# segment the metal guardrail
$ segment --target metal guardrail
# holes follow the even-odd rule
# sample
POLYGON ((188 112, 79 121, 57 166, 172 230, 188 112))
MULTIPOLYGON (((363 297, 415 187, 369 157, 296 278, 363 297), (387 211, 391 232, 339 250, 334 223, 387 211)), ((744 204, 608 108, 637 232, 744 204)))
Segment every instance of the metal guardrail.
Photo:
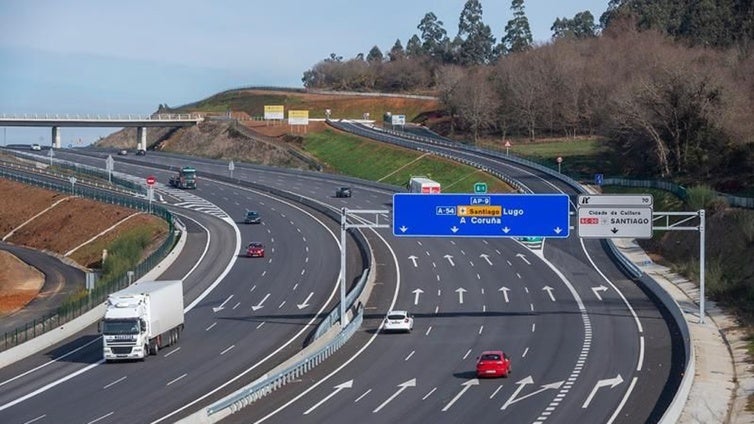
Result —
MULTIPOLYGON (((88 187, 76 186, 72 190, 71 185, 61 182, 39 180, 19 173, 0 168, 0 178, 5 178, 10 180, 51 190, 72 194, 90 199, 151 213, 165 220, 169 225, 168 236, 159 248, 133 269, 134 275, 133 281, 137 280, 158 264, 171 250, 176 240, 174 216, 168 210, 157 204, 150 204, 146 200, 109 193, 88 187)), ((0 341, 0 350, 5 350, 22 343, 64 324, 83 314, 104 301, 109 294, 126 287, 130 282, 126 273, 109 279, 99 281, 95 287, 88 296, 67 301, 56 310, 38 319, 32 320, 10 332, 3 332, 0 341)))
POLYGON ((109 114, 38 114, 34 113, 14 114, 2 113, 0 116, 0 121, 5 120, 56 120, 63 121, 67 120, 76 121, 195 121, 203 119, 201 115, 196 113, 176 114, 117 114, 113 115, 109 114))
POLYGON ((207 415, 212 415, 227 408, 234 412, 256 401, 288 383, 295 380, 321 363, 343 346, 360 327, 363 321, 363 306, 357 312, 352 321, 329 343, 279 372, 240 390, 228 397, 206 408, 207 415))

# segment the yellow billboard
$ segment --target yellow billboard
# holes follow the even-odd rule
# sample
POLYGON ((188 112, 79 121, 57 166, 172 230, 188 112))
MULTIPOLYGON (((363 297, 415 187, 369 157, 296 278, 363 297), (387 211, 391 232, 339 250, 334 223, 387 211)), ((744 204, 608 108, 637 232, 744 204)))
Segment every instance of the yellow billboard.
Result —
POLYGON ((288 110, 288 121, 289 125, 308 125, 309 117, 309 110, 288 110))
POLYGON ((264 120, 284 120, 284 105, 264 105, 264 120))

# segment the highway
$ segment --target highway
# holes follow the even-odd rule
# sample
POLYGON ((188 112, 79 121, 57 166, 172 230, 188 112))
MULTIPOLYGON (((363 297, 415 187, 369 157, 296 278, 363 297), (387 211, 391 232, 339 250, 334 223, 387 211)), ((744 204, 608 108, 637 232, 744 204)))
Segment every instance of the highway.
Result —
MULTIPOLYGON (((186 330, 178 344, 141 363, 101 363, 101 350, 95 328, 52 349, 54 357, 60 359, 37 369, 51 359, 46 355, 37 355, 0 370, 0 422, 87 422, 100 419, 110 422, 147 422, 165 417, 169 423, 185 411, 183 407, 193 402, 204 403, 256 378, 300 348, 327 304, 332 304, 339 269, 338 246, 332 223, 298 206, 255 193, 235 190, 206 180, 197 192, 223 206, 215 207, 190 193, 176 192, 174 202, 184 207, 173 208, 183 221, 196 220, 188 232, 202 232, 204 241, 190 242, 187 246, 193 253, 175 264, 162 278, 186 278, 186 330), (245 258, 240 247, 251 239, 264 242, 267 252, 265 258, 245 258), (260 211, 264 222, 259 225, 235 225, 249 205, 260 211)), ((137 175, 146 171, 132 169, 137 175)))
MULTIPOLYGON (((389 230, 367 231, 378 265, 378 278, 366 309, 366 322, 349 344, 319 368, 225 420, 229 422, 345 422, 355 420, 370 422, 450 422, 510 420, 514 422, 657 422, 666 403, 677 359, 672 356, 673 332, 654 303, 610 261, 599 241, 546 240, 543 251, 532 251, 512 239, 446 239, 393 237, 389 230), (508 379, 477 380, 472 370, 479 351, 502 348, 512 357, 512 374, 508 379), (387 309, 409 309, 417 320, 412 334, 383 334, 378 330, 387 309)), ((94 367, 33 397, 11 405, 38 388, 97 363, 97 348, 84 349, 71 361, 9 381, 45 360, 36 356, 0 371, 0 419, 4 422, 134 422, 159 421, 171 422, 268 370, 275 361, 301 347, 306 333, 300 329, 312 316, 292 306, 313 292, 312 305, 331 305, 338 265, 333 224, 264 195, 203 178, 201 173, 227 175, 227 163, 192 158, 201 180, 195 194, 217 206, 203 205, 189 193, 164 190, 171 203, 226 219, 239 220, 248 204, 262 212, 263 226, 239 226, 243 243, 254 237, 275 250, 268 260, 237 258, 226 278, 187 314, 187 332, 176 347, 142 363, 110 364, 94 367), (238 374, 239 379, 215 393, 211 393, 238 374)), ((293 192, 339 207, 381 209, 391 205, 391 190, 371 183, 355 184, 353 198, 334 199, 334 190, 344 179, 334 176, 237 165, 233 177, 293 192)), ((532 171, 491 158, 474 158, 521 181, 534 192, 574 192, 571 188, 532 171)), ((143 177, 151 173, 166 182, 168 173, 150 168, 150 161, 179 166, 187 160, 150 152, 148 156, 116 164, 116 169, 143 177)), ((233 245, 231 225, 218 224, 207 232, 209 239, 233 245)), ((215 264, 231 264, 234 253, 216 253, 215 264)), ((97 338, 93 333, 65 343, 69 347, 97 338)), ((78 156, 79 161, 104 165, 103 160, 78 156)), ((187 298, 195 298, 203 289, 195 288, 187 298)), ((208 280, 191 287, 207 286, 208 280)))

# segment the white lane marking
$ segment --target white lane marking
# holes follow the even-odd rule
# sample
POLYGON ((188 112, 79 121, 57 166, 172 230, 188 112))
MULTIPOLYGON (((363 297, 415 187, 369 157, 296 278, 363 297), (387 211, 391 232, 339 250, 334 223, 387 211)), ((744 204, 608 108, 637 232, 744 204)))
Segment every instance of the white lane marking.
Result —
POLYGON ((534 307, 533 303, 530 303, 530 310, 533 311, 534 311, 534 307))
POLYGON ((424 291, 419 288, 418 288, 411 292, 415 294, 414 301, 414 305, 418 305, 420 294, 424 293, 424 291))
POLYGON ((100 421, 114 414, 114 411, 112 411, 102 416, 88 422, 87 424, 92 424, 100 421))
POLYGON ((468 358, 472 351, 470 348, 463 357, 464 360, 468 358))
POLYGON ((482 324, 479 329, 478 334, 481 335, 483 331, 484 327, 482 324))
POLYGON ((229 295, 227 299, 220 304, 219 306, 215 307, 212 308, 213 312, 218 312, 224 309, 225 304, 230 301, 233 297, 234 295, 232 294, 230 295, 229 295))
POLYGON ((284 299, 280 305, 279 305, 278 309, 280 309, 285 305, 286 301, 284 299))
POLYGON ((435 314, 438 314, 439 310, 439 306, 440 305, 436 306, 435 310, 435 314))
POLYGON ((353 380, 351 380, 335 386, 334 387, 335 390, 327 396, 311 407, 302 414, 307 415, 315 409, 345 388, 352 388, 353 380))
POLYGON ((231 345, 231 346, 227 348, 220 353, 220 355, 223 355, 234 348, 235 346, 236 345, 231 345))
POLYGON ((552 302, 555 302, 555 300, 554 296, 552 292, 554 290, 552 287, 548 286, 545 286, 541 289, 547 292, 552 302))
MULTIPOLYGON (((299 284, 300 283, 296 283, 296 285, 295 283, 292 290, 295 291, 297 288, 299 284)), ((307 258, 307 263, 308 261, 308 256, 307 258)))
POLYGON ((213 322, 212 324, 205 329, 205 331, 208 331, 215 327, 217 324, 217 322, 213 322))
POLYGON ((0 411, 4 410, 35 396, 48 390, 73 378, 88 371, 93 368, 105 362, 104 358, 99 360, 99 361, 79 370, 60 379, 46 385, 34 391, 5 404, 0 406, 0 411))
POLYGON ((176 348, 165 354, 164 357, 168 357, 173 354, 181 350, 181 347, 176 347, 176 348))
POLYGON ((489 399, 491 399, 501 390, 503 386, 501 385, 499 385, 497 389, 489 396, 489 399))
POLYGON ((528 287, 525 286, 524 289, 527 294, 529 293, 529 291, 528 287))
POLYGON ((437 390, 437 387, 435 387, 429 391, 422 399, 422 400, 426 400, 429 396, 437 390))
POLYGON ((479 379, 471 379, 466 382, 462 383, 463 389, 440 411, 444 412, 448 410, 472 385, 479 385, 479 379))
POLYGON ((509 298, 508 293, 510 290, 510 289, 504 286, 497 290, 503 292, 504 298, 506 303, 509 303, 509 298))
POLYGON ((184 374, 172 380, 165 385, 168 386, 169 386, 174 383, 182 379, 187 376, 187 373, 184 373, 184 374))
POLYGON ((623 382, 622 376, 619 373, 615 378, 599 380, 595 384, 592 390, 584 403, 583 402, 582 409, 587 408, 600 388, 610 386, 610 388, 614 388, 623 382))
POLYGON ((102 343, 101 338, 99 337, 69 352, 32 369, 0 383, 0 387, 11 382, 41 369, 73 354, 85 348, 94 343, 102 343))
POLYGON ((640 337, 640 346, 639 357, 637 365, 636 371, 641 371, 641 370, 643 366, 645 347, 645 340, 643 335, 641 336, 640 337))
POLYGON ((413 351, 403 360, 406 361, 407 361, 414 355, 415 351, 413 351))
POLYGON ((404 391, 407 387, 416 387, 416 378, 412 378, 414 379, 408 380, 398 385, 399 389, 375 409, 371 413, 376 413, 380 411, 384 407, 387 405, 404 391))
POLYGON ((30 424, 45 418, 48 415, 44 414, 38 417, 37 417, 25 422, 24 424, 30 424))
POLYGON ((104 386, 103 389, 106 389, 128 378, 126 377, 128 376, 124 376, 104 386))
POLYGON ((522 355, 522 358, 526 357, 527 354, 529 350, 529 347, 526 347, 522 355))
POLYGON ((262 322, 256 326, 256 329, 258 329, 262 327, 265 323, 265 321, 262 322))
POLYGON ((535 332, 536 324, 537 323, 532 323, 531 330, 531 332, 535 332))
POLYGON ((429 326, 425 334, 425 336, 428 336, 430 333, 432 328, 433 327, 429 326))
POLYGON ((615 420, 627 401, 634 388, 636 383, 637 383, 638 377, 634 377, 625 395, 621 401, 618 407, 608 421, 607 424, 611 424, 615 420))
POLYGON ((256 284, 254 285, 250 288, 250 292, 253 292, 256 288, 257 287, 256 284))
POLYGON ((373 390, 371 389, 369 389, 360 396, 354 400, 354 403, 358 402, 360 400, 367 395, 373 390))
POLYGON ((559 389, 565 382, 561 381, 543 385, 538 389, 532 392, 517 398, 516 397, 525 387, 526 385, 533 384, 533 378, 529 376, 517 382, 518 387, 515 392, 514 392, 500 409, 504 410, 512 404, 533 396, 550 389, 559 389))
POLYGON ((233 308, 232 308, 233 310, 237 309, 240 305, 242 303, 238 302, 239 303, 235 304, 233 308))
POLYGON ((516 275, 519 279, 523 279, 524 278, 520 275, 521 274, 517 272, 516 275))

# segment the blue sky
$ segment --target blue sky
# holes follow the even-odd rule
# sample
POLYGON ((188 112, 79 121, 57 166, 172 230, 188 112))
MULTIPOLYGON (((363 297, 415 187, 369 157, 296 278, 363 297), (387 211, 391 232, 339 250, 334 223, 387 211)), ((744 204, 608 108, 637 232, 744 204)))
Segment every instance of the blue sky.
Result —
MULTIPOLYGON (((0 10, 0 113, 116 114, 151 113, 162 103, 175 106, 195 101, 227 89, 246 86, 272 86, 301 87, 302 73, 333 53, 348 59, 369 51, 375 44, 385 53, 399 38, 404 46, 411 35, 420 33, 416 27, 427 12, 435 13, 450 36, 455 36, 465 0, 382 0, 378 2, 363 2, 351 0, 287 0, 265 1, 251 0, 113 1, 91 0, 1 0, 0 10)), ((598 21, 609 0, 523 0, 535 42, 547 42, 551 36, 550 26, 557 17, 571 17, 588 9, 598 21)), ((509 0, 482 1, 484 23, 492 28, 494 35, 499 41, 512 14, 509 0)), ((1 135, 3 143, 49 142, 49 130, 6 128, 1 135)), ((113 130, 63 128, 63 145, 91 142, 113 130)))

